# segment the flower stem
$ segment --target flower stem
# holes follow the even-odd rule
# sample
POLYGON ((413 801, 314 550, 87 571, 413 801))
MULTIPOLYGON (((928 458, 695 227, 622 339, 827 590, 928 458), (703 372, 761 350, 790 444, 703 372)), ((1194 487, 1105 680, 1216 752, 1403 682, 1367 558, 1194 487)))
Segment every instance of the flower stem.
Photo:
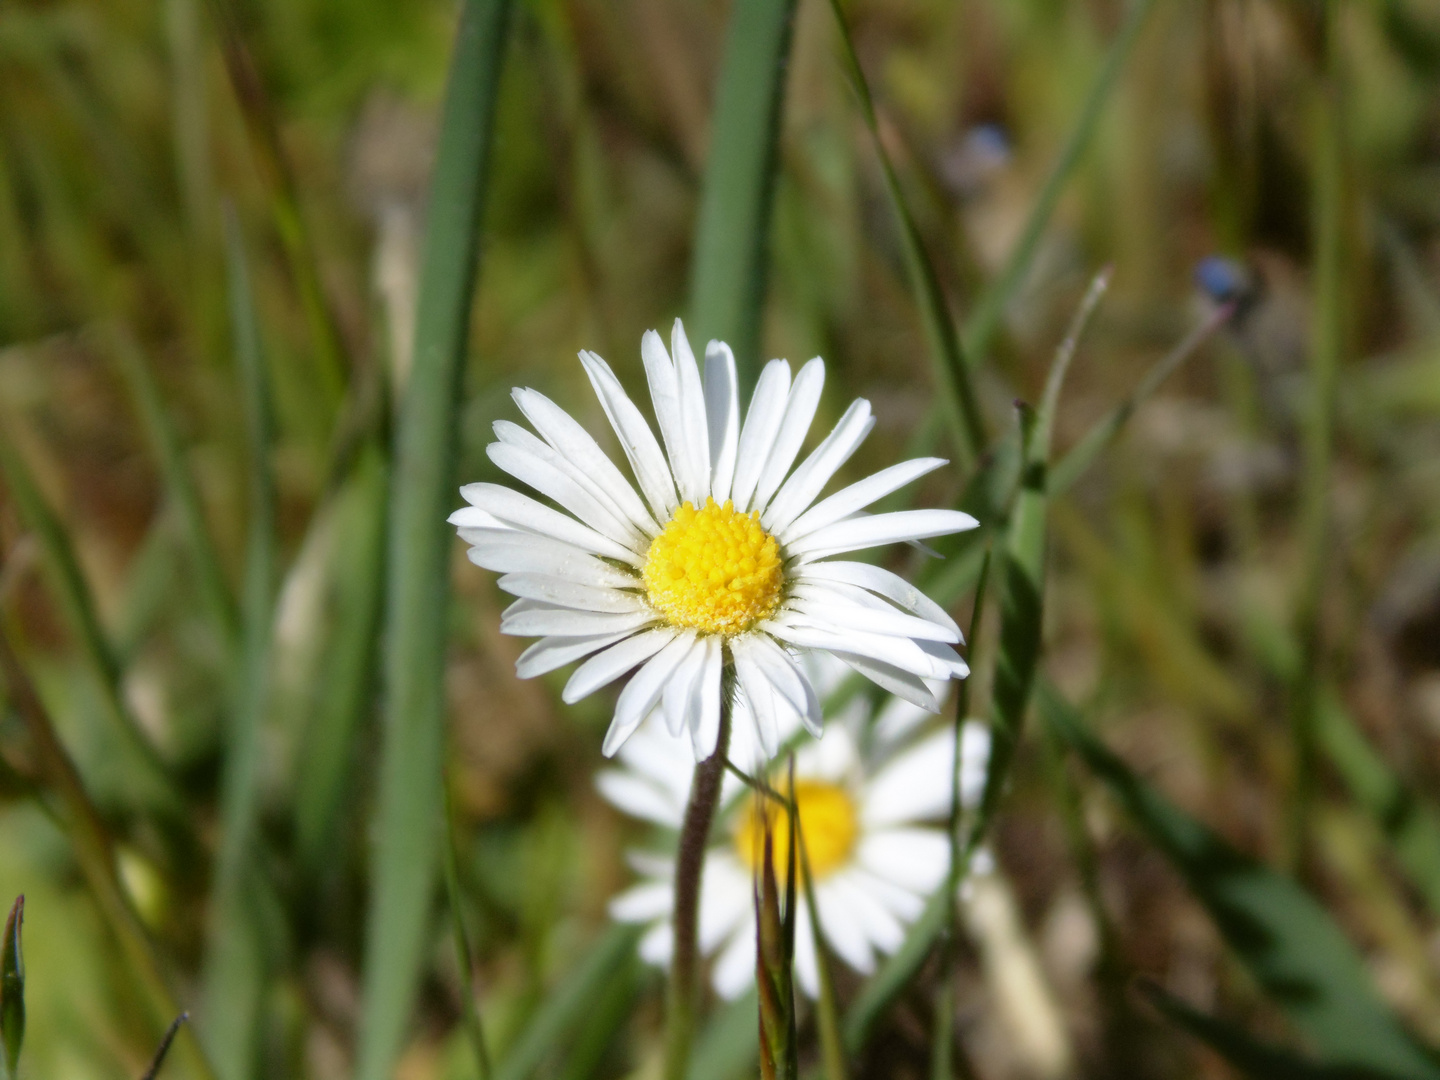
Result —
POLYGON ((728 750, 731 722, 730 694, 722 692, 720 729, 715 751, 696 766, 690 796, 680 836, 675 872, 673 928, 674 940, 671 974, 667 998, 665 1075, 666 1080, 685 1080, 694 1033, 697 990, 698 918, 701 879, 710 829, 718 803, 728 750))

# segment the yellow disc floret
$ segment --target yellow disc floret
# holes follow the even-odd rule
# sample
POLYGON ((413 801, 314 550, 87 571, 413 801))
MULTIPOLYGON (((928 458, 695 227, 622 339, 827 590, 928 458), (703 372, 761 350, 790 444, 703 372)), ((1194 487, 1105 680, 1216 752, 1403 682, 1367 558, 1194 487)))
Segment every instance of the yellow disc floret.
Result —
POLYGON ((739 634, 773 613, 781 599, 783 574, 777 541, 760 525, 758 512, 740 513, 729 499, 721 506, 711 497, 698 511, 688 502, 681 506, 659 536, 651 542, 643 570, 643 581, 649 602, 673 625, 728 635, 739 634))
MULTIPOLYGON (((858 835, 858 820, 854 800, 842 786, 822 781, 797 780, 793 789, 797 812, 812 875, 817 882, 847 864, 852 856, 858 835)), ((751 796, 750 804, 738 819, 734 840, 738 856, 753 871, 763 856, 763 832, 765 825, 755 796, 751 796)), ((777 879, 783 887, 787 877, 789 832, 789 817, 774 799, 762 797, 768 814, 772 840, 772 853, 777 879)), ((796 849, 796 865, 801 866, 801 855, 796 849)))

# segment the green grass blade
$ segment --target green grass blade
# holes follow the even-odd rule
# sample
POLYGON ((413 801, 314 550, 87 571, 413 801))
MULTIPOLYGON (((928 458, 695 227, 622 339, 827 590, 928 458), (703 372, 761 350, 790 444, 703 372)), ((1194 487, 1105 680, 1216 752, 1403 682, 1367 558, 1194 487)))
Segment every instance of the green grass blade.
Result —
POLYGON ((1000 274, 978 297, 964 326, 962 337, 965 358, 972 364, 983 365, 988 356, 1001 320, 1009 304, 1026 280, 1041 239, 1063 192, 1098 129, 1098 122, 1131 53, 1154 0, 1133 0, 1101 69, 1087 94, 1076 121, 1055 165, 1050 173, 1000 274))
POLYGON ((698 1038, 686 1080, 737 1080, 755 1075, 758 1058, 758 997, 752 989, 735 1001, 726 1004, 716 1012, 698 1038))
POLYGON ((18 1078, 18 1063, 24 1039, 26 1023, 25 1000, 25 976, 22 941, 24 898, 22 894, 14 903, 5 923, 3 933, 0 937, 0 1052, 0 1076, 18 1078))
POLYGON ((901 189, 893 164, 882 140, 873 100, 839 0, 830 0, 839 31, 847 69, 882 170, 886 192, 899 225, 907 274, 921 310, 925 333, 934 364, 937 382, 943 391, 944 411, 963 469, 971 469, 987 443, 984 421, 970 376, 970 370, 939 279, 901 189))
POLYGON ((492 1065, 476 998, 473 973, 474 961, 469 932, 466 926, 456 850, 455 817, 448 777, 442 780, 444 794, 445 834, 443 858, 447 900, 460 983, 462 1021, 474 1055, 478 1080, 491 1080, 492 1065))
POLYGON ((1149 370, 1134 391, 1091 428, 1052 468, 1049 479, 1049 492, 1052 498, 1066 491, 1079 479, 1118 436, 1138 408, 1207 340, 1234 314, 1234 304, 1227 304, 1220 307, 1196 327, 1149 370))
POLYGON ((172 816, 182 813, 183 800, 173 780, 149 738, 143 732, 123 697, 121 664, 99 617, 96 603, 63 523, 46 501, 19 449, 0 433, 0 461, 9 491, 27 527, 34 533, 43 551, 51 585, 86 661, 98 682, 109 725, 124 751, 141 770, 142 786, 172 816))
POLYGON ((1433 805, 1402 784, 1380 756, 1371 747, 1333 692, 1322 691, 1317 707, 1317 739, 1324 752, 1349 789, 1352 797, 1373 817, 1391 845, 1398 860, 1436 915, 1440 915, 1440 814, 1433 805))
POLYGON ((563 1048, 588 1017, 592 1006, 618 972, 635 963, 635 948, 641 929, 631 925, 612 926, 574 970, 566 976, 533 1017, 505 1055, 496 1073, 497 1080, 528 1080, 550 1055, 563 1048))
POLYGON ((847 1011, 844 1032, 846 1050, 853 1056, 863 1049, 876 1022, 896 999, 907 989, 926 961, 945 924, 952 896, 947 884, 940 887, 931 897, 921 915, 911 927, 902 946, 882 964, 878 971, 865 984, 847 1011))
POLYGON ((738 0, 733 4, 712 122, 712 132, 701 196, 693 258, 690 307, 694 324, 693 341, 720 339, 732 345, 742 385, 751 381, 759 368, 760 336, 773 191, 778 170, 778 140, 795 0, 738 0))
POLYGON ((359 1080, 386 1080, 403 1043, 421 973, 441 828, 440 784, 445 706, 443 679, 447 629, 448 559, 452 535, 445 519, 454 502, 453 479, 459 394, 477 266, 477 248, 489 166, 492 128, 510 4, 507 0, 468 0, 462 11, 443 111, 420 279, 413 366, 399 418, 388 531, 387 652, 384 670, 386 700, 357 1070, 359 1080))
POLYGON ((373 699, 384 572, 384 528, 388 487, 385 461, 378 447, 371 445, 362 450, 351 475, 337 496, 335 528, 344 541, 336 545, 332 557, 333 610, 314 706, 301 747, 299 775, 305 779, 296 792, 295 817, 297 852, 309 882, 323 881, 333 869, 335 846, 339 839, 346 798, 358 760, 357 743, 373 699))
POLYGON ((1041 646, 1049 497, 1048 472, 1052 437, 1060 392, 1081 337, 1109 282, 1108 270, 1095 277, 1052 364, 1040 404, 1025 439, 1022 474, 1000 558, 1000 643, 995 667, 991 755, 982 802, 970 850, 987 827, 1001 797, 1023 726, 1041 646))
POLYGON ((210 950, 206 973, 206 1039, 223 1080, 244 1080, 253 1075, 265 974, 262 943, 247 903, 259 817, 259 780, 262 729, 269 696, 269 664, 274 613, 276 570, 275 492, 270 460, 273 439, 268 389, 246 258, 237 219, 232 211, 226 215, 226 246, 235 359, 247 429, 249 468, 249 517, 239 659, 233 674, 232 707, 226 741, 220 815, 221 839, 211 898, 210 950))
POLYGON ((238 639, 239 625, 235 602, 222 570, 219 556, 205 520, 201 502, 185 458, 179 437, 148 362, 139 345, 128 332, 117 330, 110 335, 111 348, 159 464, 168 497, 179 513, 206 605, 226 646, 238 639))
POLYGON ((1412 1038, 1374 989, 1361 957, 1320 904, 1294 881, 1250 859, 1134 775, 1126 765, 1087 730, 1077 711, 1048 686, 1039 688, 1040 713, 1057 737, 1089 767, 1184 877, 1191 892, 1206 909, 1227 944, 1262 989, 1281 1008, 1322 1059, 1330 1064, 1374 1070, 1391 1077, 1430 1080, 1440 1077, 1440 1064, 1412 1038))

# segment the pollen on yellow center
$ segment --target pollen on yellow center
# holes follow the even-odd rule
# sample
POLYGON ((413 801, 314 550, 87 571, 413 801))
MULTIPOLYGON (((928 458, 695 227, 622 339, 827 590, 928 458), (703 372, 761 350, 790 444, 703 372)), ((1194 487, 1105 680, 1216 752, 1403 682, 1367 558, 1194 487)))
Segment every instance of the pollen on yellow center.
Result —
POLYGON ((673 625, 728 635, 740 634, 775 611, 781 598, 783 574, 777 541, 760 525, 758 512, 740 513, 729 499, 721 506, 711 497, 698 511, 687 501, 650 545, 642 575, 648 601, 673 625))
MULTIPOLYGON (((797 780, 793 789, 801 832, 804 838, 811 873, 818 882, 849 862, 858 837, 858 818, 854 801, 845 789, 835 784, 819 781, 797 780)), ((753 794, 737 821, 734 841, 737 853, 746 866, 753 871, 762 857, 764 827, 760 805, 753 794)), ((772 851, 777 881, 783 886, 787 877, 789 834, 789 816, 773 799, 763 798, 772 836, 772 851)), ((796 851, 796 865, 801 866, 800 852, 796 851)))

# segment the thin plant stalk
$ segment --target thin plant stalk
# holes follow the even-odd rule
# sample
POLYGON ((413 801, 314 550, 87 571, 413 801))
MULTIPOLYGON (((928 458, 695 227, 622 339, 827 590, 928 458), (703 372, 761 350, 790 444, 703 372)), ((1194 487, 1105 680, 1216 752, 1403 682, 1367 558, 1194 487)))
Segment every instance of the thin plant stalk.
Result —
POLYGON ((462 1021, 474 1056, 479 1080, 490 1080, 492 1073, 491 1061, 475 994, 473 953, 463 914, 461 885, 459 874, 453 793, 447 780, 444 785, 446 831, 444 857, 444 867, 453 941, 460 979, 462 1021))
POLYGON ((718 804, 731 731, 731 694, 728 687, 722 691, 719 737, 714 752, 696 766, 689 799, 680 834, 675 871, 672 963, 667 998, 664 1077, 668 1080, 685 1080, 694 1035, 698 985, 698 923, 701 877, 711 827, 718 804))
POLYGON ((1310 811, 1317 785, 1319 676, 1323 650, 1321 608, 1330 539, 1329 502, 1338 371, 1342 352, 1344 171, 1343 120, 1338 68, 1339 28, 1335 23, 1337 5, 1328 5, 1324 28, 1324 70, 1318 79, 1313 104, 1314 153, 1315 157, 1312 211, 1316 253, 1309 396, 1303 434, 1304 458, 1301 499, 1301 574, 1294 616, 1300 660, 1290 692, 1290 715, 1293 746, 1293 771, 1289 807, 1289 854, 1292 868, 1299 869, 1306 860, 1310 811))
POLYGON ((971 379, 971 370, 933 263, 926 250, 918 228, 902 192, 891 158, 881 136, 875 105, 848 28, 839 0, 830 0, 838 27, 847 71, 861 107, 862 116, 872 139, 892 209, 898 218, 907 273, 921 309, 925 334, 934 362, 936 376, 944 392, 944 412, 963 469, 972 468, 988 442, 984 420, 971 379))
POLYGON ((958 916, 956 905, 957 891, 968 873, 971 848, 962 838, 963 801, 961 796, 962 740, 963 727, 969 711, 973 673, 979 661, 978 645, 987 594, 988 577, 993 547, 987 544, 977 581, 968 635, 971 676, 960 681, 956 696, 954 723, 954 756, 952 764, 952 787, 948 826, 949 868, 944 888, 947 900, 940 946, 940 989, 932 1048, 931 1071, 932 1080, 952 1080, 954 1067, 954 1021, 955 999, 954 972, 956 967, 958 916))
MULTIPOLYGON (((793 817, 791 835, 797 838, 802 888, 814 944, 819 992, 817 1016, 824 1080, 846 1080, 847 1074, 843 1028, 830 960, 830 951, 823 936, 801 816, 796 805, 790 811, 793 817)), ((790 792, 790 804, 796 804, 793 777, 790 792)))

